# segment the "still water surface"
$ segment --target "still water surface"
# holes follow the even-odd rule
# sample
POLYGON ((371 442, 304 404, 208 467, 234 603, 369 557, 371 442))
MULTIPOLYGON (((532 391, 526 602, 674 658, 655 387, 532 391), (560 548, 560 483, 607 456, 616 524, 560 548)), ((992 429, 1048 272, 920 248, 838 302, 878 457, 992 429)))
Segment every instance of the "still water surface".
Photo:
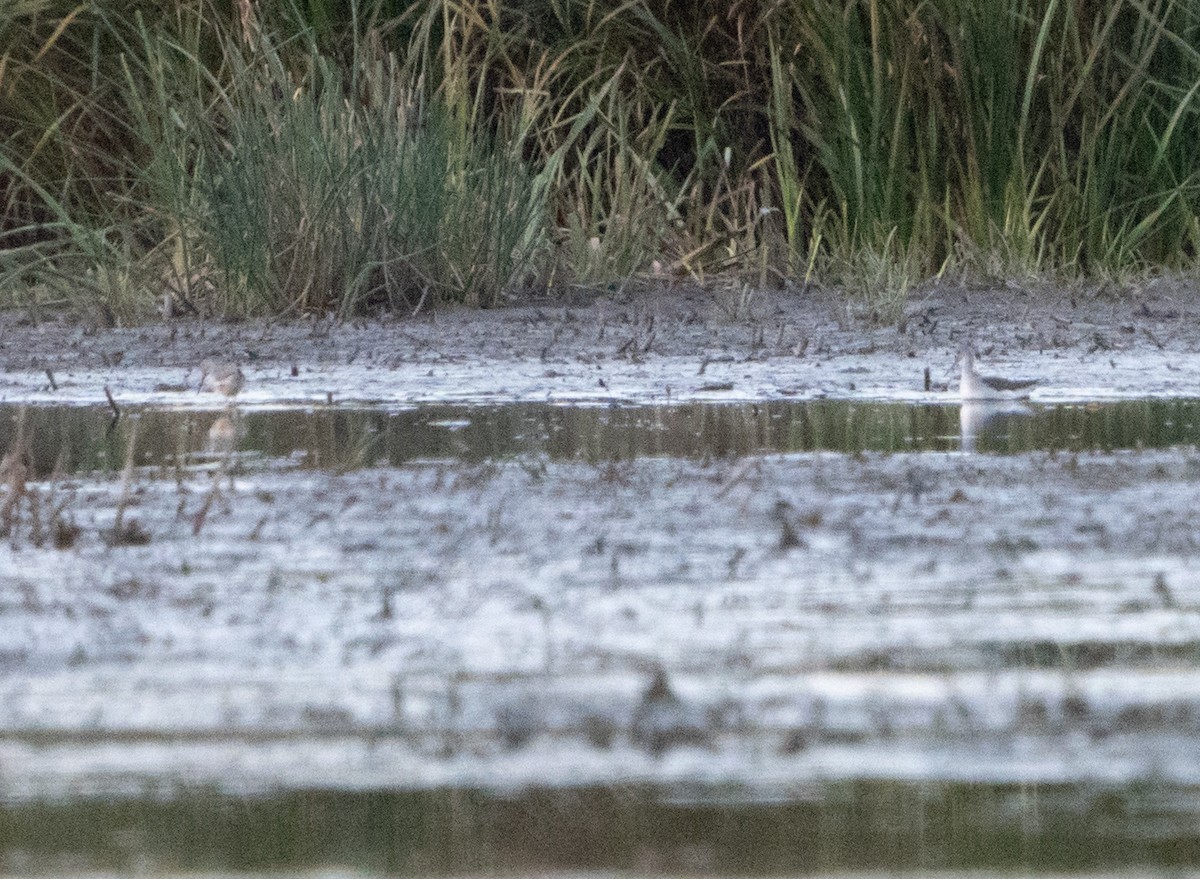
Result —
MULTIPOLYGON (((56 465, 68 472, 116 470, 124 465, 126 445, 136 424, 136 463, 161 466, 214 447, 218 420, 236 433, 236 449, 317 469, 340 469, 423 460, 484 460, 536 454, 555 460, 609 461, 648 456, 726 458, 766 452, 897 452, 962 450, 1006 454, 1036 451, 1100 451, 1200 444, 1200 400, 1149 400, 1090 404, 1011 407, 884 404, 834 401, 640 407, 565 407, 537 403, 488 407, 432 406, 394 412, 371 409, 317 408, 236 412, 148 409, 115 421, 106 407, 30 408, 24 416, 40 475, 50 474, 56 465)), ((15 436, 18 409, 0 406, 0 448, 7 448, 15 436)))
POLYGON ((1125 870, 1152 862, 1156 867, 1140 875, 1180 876, 1175 871, 1200 857, 1200 837, 1195 833, 1154 835, 1116 800, 1084 822, 1050 789, 956 785, 907 785, 853 783, 820 802, 805 802, 802 791, 793 802, 732 805, 728 802, 676 801, 636 788, 525 791, 507 796, 467 791, 334 793, 305 792, 248 800, 195 791, 185 798, 160 802, 91 802, 0 810, 0 867, 40 873, 86 869, 150 874, 169 870, 263 872, 333 866, 389 875, 535 875, 568 870, 572 876, 627 874, 770 875, 887 870, 886 875, 927 875, 929 869, 979 870, 975 877, 1049 871, 1125 870))

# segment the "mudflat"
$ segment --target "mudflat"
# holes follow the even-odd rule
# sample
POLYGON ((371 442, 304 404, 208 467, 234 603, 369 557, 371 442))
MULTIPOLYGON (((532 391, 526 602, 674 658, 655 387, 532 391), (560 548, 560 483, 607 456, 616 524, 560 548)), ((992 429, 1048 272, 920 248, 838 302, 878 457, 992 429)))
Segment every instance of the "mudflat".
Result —
POLYGON ((24 311, 0 314, 0 398, 7 402, 103 402, 102 385, 135 402, 161 402, 174 385, 198 379, 201 362, 213 358, 240 364, 247 376, 246 400, 407 401, 617 400, 645 403, 673 399, 766 399, 782 395, 913 398, 926 392, 925 369, 934 392, 956 382, 952 359, 963 340, 974 340, 984 371, 1043 378, 1050 398, 1190 396, 1200 387, 1200 366, 1192 355, 1200 349, 1200 284, 1178 279, 1151 280, 1134 289, 1099 286, 1072 293, 1012 284, 998 288, 934 287, 911 299, 898 323, 875 325, 868 310, 833 294, 762 291, 746 296, 730 291, 684 288, 526 304, 488 311, 442 310, 404 318, 247 322, 183 321, 125 329, 100 328, 68 316, 43 315, 35 324, 24 311), (46 371, 50 369, 59 387, 51 390, 46 371))
MULTIPOLYGON (((1192 755, 1200 729, 1200 576, 1194 515, 1200 508, 1200 455, 1189 445, 1150 451, 775 453, 736 457, 599 454, 590 460, 552 460, 534 453, 471 461, 446 457, 332 468, 238 453, 30 478, 0 558, 0 798, 12 802, 212 787, 231 792, 652 785, 672 796, 733 790, 741 801, 832 803, 850 783, 914 785, 934 800, 938 784, 1004 791, 1040 784, 1063 795, 1055 807, 1077 817, 1116 807, 1123 819, 1090 830, 1124 840, 1147 830, 1192 839, 1200 774, 1192 755), (1147 806, 1139 790, 1175 791, 1147 806)), ((968 335, 996 370, 1045 379, 1034 404, 1197 394, 1199 336, 1192 288, 1164 282, 1115 298, 960 289, 929 292, 898 326, 871 326, 831 298, 759 294, 736 316, 711 291, 681 291, 580 305, 547 304, 359 322, 182 323, 122 330, 4 315, 0 404, 96 404, 107 386, 124 413, 114 429, 124 437, 145 407, 178 407, 199 421, 229 418, 226 398, 197 393, 198 363, 214 356, 240 363, 247 377, 236 407, 549 402, 606 404, 828 397, 954 404, 953 350, 968 335)), ((1026 820, 998 807, 994 821, 1026 820)))

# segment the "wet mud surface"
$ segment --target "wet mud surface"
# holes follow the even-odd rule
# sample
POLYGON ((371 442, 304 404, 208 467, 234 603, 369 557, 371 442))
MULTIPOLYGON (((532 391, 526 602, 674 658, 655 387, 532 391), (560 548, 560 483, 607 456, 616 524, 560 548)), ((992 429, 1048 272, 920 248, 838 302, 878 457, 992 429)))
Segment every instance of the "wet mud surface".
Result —
MULTIPOLYGON (((964 451, 955 409, 934 409, 949 445, 925 451, 695 446, 676 452, 625 447, 552 454, 543 444, 464 456, 455 446, 397 458, 370 446, 315 464, 307 453, 268 454, 238 433, 230 446, 203 452, 224 403, 195 391, 200 359, 225 352, 241 363, 249 383, 237 400, 239 420, 296 402, 335 412, 357 400, 394 414, 424 403, 534 402, 645 403, 833 398, 951 403, 953 347, 969 333, 999 371, 1047 378, 1035 402, 1194 397, 1200 378, 1197 325, 1179 291, 1129 301, 1008 305, 988 318, 975 293, 912 318, 904 330, 864 328, 812 303, 753 322, 722 321, 711 301, 539 308, 368 325, 184 325, 112 332, 4 316, 0 403, 102 405, 106 385, 121 409, 120 436, 157 410, 186 412, 197 424, 189 440, 125 471, 119 444, 95 466, 57 473, 49 450, 27 484, 0 552, 0 800, 17 810, 114 798, 265 797, 291 791, 374 792, 480 791, 504 800, 530 791, 625 792, 637 802, 741 807, 809 803, 848 834, 894 825, 901 846, 928 833, 903 817, 964 808, 972 829, 908 865, 1000 864, 1016 839, 1055 849, 1063 826, 1086 827, 1094 846, 1059 865, 1092 868, 1136 840, 1151 863, 1188 863, 1200 840, 1200 566, 1200 458, 1193 441, 997 454, 1003 447, 964 451), (980 827, 994 835, 995 847, 967 856, 980 827)), ((770 863, 705 862, 699 869, 788 869, 796 853, 770 863)), ((818 867, 872 866, 839 848, 818 867)), ((554 858, 532 861, 540 869, 578 865, 554 858)), ((471 417, 442 417, 451 436, 471 417)))
POLYGON ((9 798, 184 780, 251 792, 278 787, 509 787, 654 781, 732 784, 772 797, 807 784, 852 778, 1097 784, 1099 790, 1149 779, 1190 787, 1200 781, 1190 750, 1200 729, 1200 693, 1194 671, 1200 640, 1200 577, 1192 566, 1200 461, 1190 452, 1020 456, 796 454, 704 462, 672 458, 569 465, 531 458, 471 465, 435 463, 336 474, 233 464, 213 501, 211 470, 135 473, 134 481, 67 478, 43 490, 42 509, 58 508, 77 533, 70 548, 54 549, 54 526, 21 520, 1 553, 1 781, 9 798), (132 539, 113 540, 120 497, 132 539), (648 696, 658 670, 665 671, 668 695, 648 696))
POLYGON ((251 405, 354 403, 390 405, 421 403, 754 401, 827 397, 935 401, 957 382, 952 360, 962 340, 974 340, 982 371, 1044 380, 1034 397, 1047 401, 1196 396, 1200 383, 1200 307, 1195 284, 1155 279, 1136 291, 1102 289, 1073 295, 1015 285, 1003 289, 935 288, 910 302, 899 325, 874 326, 841 299, 823 294, 756 293, 745 303, 728 293, 680 289, 573 304, 537 304, 492 311, 442 311, 417 316, 341 323, 330 320, 228 323, 189 321, 130 329, 103 329, 61 316, 43 314, 36 324, 22 311, 0 316, 0 401, 104 405, 107 386, 119 404, 195 405, 200 362, 212 357, 240 363, 249 381, 239 400, 251 405))

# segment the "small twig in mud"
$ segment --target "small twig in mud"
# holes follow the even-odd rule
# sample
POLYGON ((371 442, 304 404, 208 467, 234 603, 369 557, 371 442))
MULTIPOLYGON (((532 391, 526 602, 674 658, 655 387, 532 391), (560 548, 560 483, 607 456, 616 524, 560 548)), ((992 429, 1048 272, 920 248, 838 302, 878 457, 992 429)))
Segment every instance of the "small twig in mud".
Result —
POLYGON ((29 512, 29 540, 35 547, 41 547, 45 541, 42 522, 41 499, 37 491, 27 491, 27 504, 29 512))
POLYGON ((74 546, 82 532, 81 528, 74 522, 72 518, 56 515, 53 520, 53 528, 52 533, 54 548, 61 550, 69 549, 74 546))
POLYGON ((771 518, 781 527, 778 545, 779 550, 784 551, 799 548, 806 548, 807 544, 800 536, 792 522, 793 506, 785 500, 779 499, 771 510, 771 518))
POLYGON ((1166 609, 1174 609, 1178 607, 1175 597, 1168 584, 1164 573, 1160 571, 1156 573, 1153 585, 1153 590, 1155 595, 1166 609))
POLYGON ((540 356, 541 362, 546 362, 550 357, 553 347, 559 340, 562 329, 561 323, 553 328, 549 342, 541 349, 540 356))
POLYGON ((110 388, 106 385, 104 388, 104 392, 108 403, 114 414, 114 419, 119 419, 122 413, 111 392, 110 388))
POLYGON ((743 480, 752 469, 758 469, 761 464, 760 458, 744 458, 729 476, 725 480, 716 495, 716 499, 721 499, 737 484, 743 480))
POLYGON ((750 350, 752 354, 764 348, 765 348, 765 330, 763 324, 756 324, 751 327, 750 350))
POLYGON ((251 541, 255 541, 259 540, 263 529, 268 521, 268 517, 264 514, 258 521, 247 537, 247 540, 251 541))
POLYGON ((59 389, 52 371, 48 367, 44 371, 48 379, 50 387, 52 391, 57 391, 59 389))
POLYGON ((204 525, 209 511, 216 497, 219 493, 220 477, 214 474, 212 486, 207 494, 200 508, 195 515, 193 519, 193 536, 199 536, 204 525))
POLYGON ((737 547, 727 562, 727 579, 733 579, 736 575, 738 567, 740 563, 746 555, 746 550, 742 547, 737 547))
POLYGON ((175 435, 175 449, 172 458, 174 479, 177 493, 180 497, 179 506, 176 517, 181 516, 185 497, 187 493, 185 466, 188 456, 188 438, 194 428, 194 422, 190 418, 181 424, 175 435))
POLYGON ((67 465, 67 453, 64 447, 58 455, 51 475, 49 492, 46 499, 49 510, 47 518, 54 547, 58 549, 68 549, 74 545, 83 530, 66 514, 66 509, 74 497, 69 491, 60 500, 58 496, 60 483, 66 473, 67 465))
POLYGON ((110 546, 135 545, 144 545, 150 541, 150 534, 135 521, 124 523, 124 515, 131 496, 138 424, 135 420, 131 429, 126 449, 126 457, 122 475, 121 489, 114 518, 112 529, 107 539, 110 546))

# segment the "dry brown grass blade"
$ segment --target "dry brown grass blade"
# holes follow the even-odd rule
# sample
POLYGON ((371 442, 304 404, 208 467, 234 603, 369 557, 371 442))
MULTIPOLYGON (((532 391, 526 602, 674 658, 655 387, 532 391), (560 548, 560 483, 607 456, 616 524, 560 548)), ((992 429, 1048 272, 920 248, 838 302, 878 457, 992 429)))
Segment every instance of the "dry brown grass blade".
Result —
POLYGON ((42 59, 55 45, 66 30, 79 15, 87 9, 87 4, 81 4, 64 16, 59 22, 31 62, 31 66, 39 63, 42 59))
POLYGON ((119 496, 112 530, 108 538, 111 546, 140 545, 150 542, 150 534, 135 520, 125 521, 125 513, 133 492, 134 466, 138 425, 135 420, 132 425, 126 451, 125 463, 122 473, 121 491, 119 496))
POLYGON ((5 488, 4 502, 0 507, 0 533, 7 534, 11 533, 21 501, 28 496, 27 480, 31 470, 32 462, 28 439, 25 432, 25 410, 23 407, 18 414, 16 438, 0 462, 0 482, 5 488))

